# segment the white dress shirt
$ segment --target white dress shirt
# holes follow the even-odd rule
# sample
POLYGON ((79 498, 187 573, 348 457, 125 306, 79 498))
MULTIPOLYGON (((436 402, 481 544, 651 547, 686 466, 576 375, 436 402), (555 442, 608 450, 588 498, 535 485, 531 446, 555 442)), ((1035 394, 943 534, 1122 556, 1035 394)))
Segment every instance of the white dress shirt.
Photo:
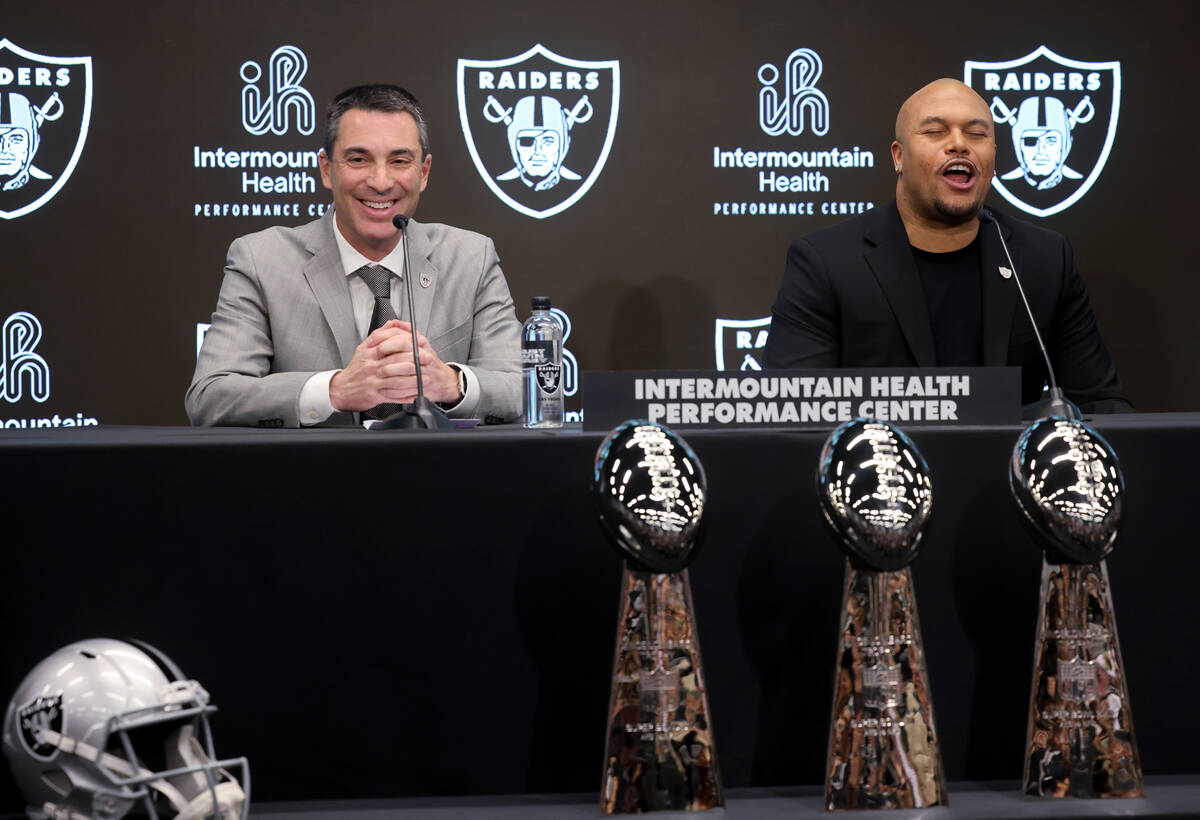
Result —
MULTIPOLYGON (((356 272, 366 265, 378 265, 386 268, 392 273, 390 298, 396 317, 407 322, 407 305, 400 279, 404 274, 404 262, 403 243, 398 243, 394 250, 377 263, 368 259, 352 247, 342 234, 334 219, 334 234, 344 272, 348 280, 356 326, 360 337, 365 339, 369 332, 376 299, 366 283, 356 272)), ((312 426, 327 420, 335 411, 330 401, 329 386, 332 378, 339 370, 330 370, 314 374, 304 384, 299 397, 299 417, 301 426, 312 426)), ((468 366, 448 361, 464 373, 466 385, 462 399, 479 389, 476 376, 468 366)))

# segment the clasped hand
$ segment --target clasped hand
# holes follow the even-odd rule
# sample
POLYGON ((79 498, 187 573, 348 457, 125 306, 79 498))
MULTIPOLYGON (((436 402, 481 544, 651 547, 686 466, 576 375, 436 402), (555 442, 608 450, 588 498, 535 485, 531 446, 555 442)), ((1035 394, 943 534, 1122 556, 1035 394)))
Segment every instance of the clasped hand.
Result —
MULTIPOLYGON (((335 410, 362 412, 383 403, 410 403, 417 395, 417 384, 413 359, 411 324, 394 319, 372 332, 356 349, 350 362, 332 377, 329 388, 331 403, 335 410)), ((426 397, 435 402, 448 403, 461 398, 456 371, 439 358, 423 335, 417 333, 418 354, 426 397)))

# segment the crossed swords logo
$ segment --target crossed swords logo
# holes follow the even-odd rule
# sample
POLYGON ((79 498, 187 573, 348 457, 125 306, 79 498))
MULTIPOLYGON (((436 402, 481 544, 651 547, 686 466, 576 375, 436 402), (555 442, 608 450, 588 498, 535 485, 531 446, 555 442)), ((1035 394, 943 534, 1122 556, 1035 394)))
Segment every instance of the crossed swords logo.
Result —
MULTIPOLYGON (((519 178, 537 191, 546 190, 557 184, 561 177, 571 181, 581 180, 581 176, 563 165, 569 146, 569 133, 576 124, 589 121, 593 115, 594 109, 587 95, 582 96, 571 110, 562 112, 563 127, 562 134, 563 143, 559 151, 556 167, 546 174, 544 179, 536 184, 526 177, 531 175, 523 166, 523 161, 518 151, 519 131, 513 132, 514 113, 520 103, 506 109, 494 96, 489 95, 483 109, 483 115, 490 122, 503 125, 510 129, 510 148, 515 164, 513 168, 494 178, 500 181, 508 181, 519 178)), ((526 127, 530 130, 558 131, 547 123, 542 123, 540 128, 531 124, 526 127)), ((536 97, 525 97, 532 100, 537 104, 536 97)))

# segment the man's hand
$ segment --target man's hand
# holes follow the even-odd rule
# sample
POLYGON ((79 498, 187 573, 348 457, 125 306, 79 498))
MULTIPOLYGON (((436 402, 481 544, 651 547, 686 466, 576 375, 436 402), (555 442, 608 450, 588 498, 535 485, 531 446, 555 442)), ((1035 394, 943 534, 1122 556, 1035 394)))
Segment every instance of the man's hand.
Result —
MULTIPOLYGON (((330 380, 329 390, 331 403, 335 410, 362 412, 382 403, 409 403, 416 397, 417 391, 410 324, 399 320, 391 320, 371 333, 356 349, 351 361, 330 380)), ((456 371, 440 360, 423 335, 417 334, 418 350, 425 395, 434 402, 449 403, 461 398, 456 371)))

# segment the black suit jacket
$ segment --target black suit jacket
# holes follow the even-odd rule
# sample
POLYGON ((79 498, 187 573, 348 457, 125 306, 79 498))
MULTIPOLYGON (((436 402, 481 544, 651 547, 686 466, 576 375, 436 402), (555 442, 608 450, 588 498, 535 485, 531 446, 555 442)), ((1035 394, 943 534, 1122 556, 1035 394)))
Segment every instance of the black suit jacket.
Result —
MULTIPOLYGON (((767 368, 937 367, 932 331, 924 295, 906 231, 894 202, 793 242, 789 249, 784 277, 775 305, 765 356, 767 368)), ((1065 395, 1087 412, 1119 412, 1132 410, 1098 330, 1084 283, 1076 269, 1071 246, 1063 236, 1032 224, 996 214, 1065 395)), ((1022 367, 1022 403, 1037 401, 1047 380, 1046 367, 1013 278, 1003 278, 999 267, 1010 267, 993 225, 981 225, 983 365, 1022 367)))

